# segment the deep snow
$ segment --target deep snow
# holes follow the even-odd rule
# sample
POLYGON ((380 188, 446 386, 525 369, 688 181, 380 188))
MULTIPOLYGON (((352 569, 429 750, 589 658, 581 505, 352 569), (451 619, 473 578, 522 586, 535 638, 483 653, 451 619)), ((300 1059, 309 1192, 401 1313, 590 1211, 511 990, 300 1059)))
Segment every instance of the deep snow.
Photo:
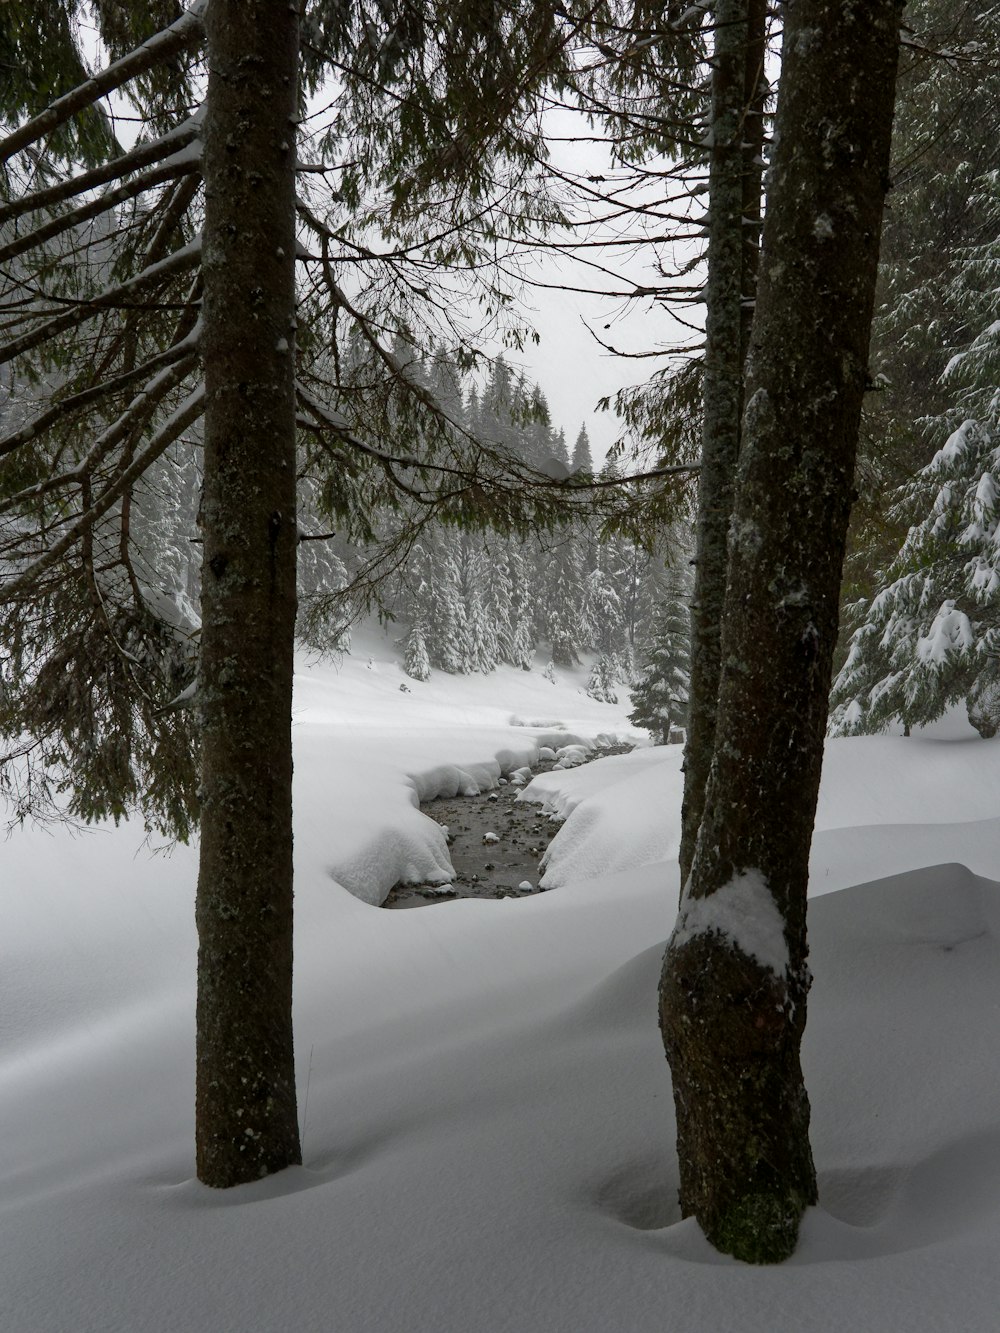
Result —
POLYGON ((656 984, 662 950, 676 918, 679 751, 649 748, 538 778, 527 793, 569 815, 549 854, 548 893, 518 900, 463 901, 397 914, 372 905, 397 878, 450 874, 443 834, 416 808, 420 796, 489 783, 560 735, 624 734, 626 709, 585 699, 578 674, 552 685, 537 672, 404 683, 387 640, 370 637, 340 667, 303 665, 296 692, 297 1042, 305 1166, 252 1186, 217 1194, 193 1182, 194 851, 150 856, 138 829, 23 831, 4 845, 0 986, 0 1329, 8 1333, 254 1333, 275 1330, 399 1333, 860 1330, 992 1331, 998 1327, 1000 1226, 1000 888, 988 878, 1000 860, 1000 748, 952 720, 911 738, 844 739, 829 744, 812 870, 812 991, 804 1053, 822 1204, 806 1216, 799 1252, 781 1269, 757 1270, 718 1257, 677 1210, 670 1084, 656 1025, 656 984))

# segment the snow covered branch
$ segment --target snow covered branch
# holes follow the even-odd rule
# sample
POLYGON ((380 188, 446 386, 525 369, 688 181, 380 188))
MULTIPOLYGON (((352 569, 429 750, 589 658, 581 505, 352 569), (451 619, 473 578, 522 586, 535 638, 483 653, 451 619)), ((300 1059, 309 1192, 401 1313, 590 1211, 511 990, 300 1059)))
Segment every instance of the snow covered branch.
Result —
POLYGON ((203 415, 205 404, 204 386, 198 386, 160 428, 143 451, 103 491, 53 546, 26 568, 6 582, 0 583, 0 593, 7 603, 25 595, 32 596, 40 577, 55 565, 93 529, 95 525, 187 428, 203 415))
POLYGON ((18 152, 47 136, 78 113, 148 70, 180 53, 197 45, 202 41, 204 3, 198 3, 173 24, 155 35, 146 42, 54 102, 40 114, 0 141, 0 164, 6 163, 18 152))

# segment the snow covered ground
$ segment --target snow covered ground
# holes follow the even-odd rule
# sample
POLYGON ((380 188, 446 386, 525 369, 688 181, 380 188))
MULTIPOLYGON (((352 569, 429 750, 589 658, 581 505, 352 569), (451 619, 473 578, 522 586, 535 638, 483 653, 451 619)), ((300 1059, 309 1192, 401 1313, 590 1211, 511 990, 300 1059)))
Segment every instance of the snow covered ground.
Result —
POLYGON ((258 1184, 219 1194, 193 1182, 194 853, 149 854, 139 829, 22 832, 4 844, 0 913, 0 1328, 5 1333, 272 1333, 413 1333, 796 1332, 822 1330, 986 1333, 1000 1326, 1000 886, 1000 743, 981 741, 962 719, 914 736, 830 743, 813 861, 812 992, 805 1055, 822 1204, 806 1216, 799 1252, 781 1269, 756 1270, 716 1256, 693 1223, 678 1220, 670 1085, 656 1024, 656 979, 677 903, 678 750, 649 749, 536 779, 533 792, 568 817, 550 851, 545 894, 519 900, 465 901, 400 913, 371 905, 402 875, 447 879, 450 869, 441 831, 416 808, 419 796, 491 783, 554 737, 627 733, 626 707, 595 703, 580 693, 583 676, 500 671, 488 677, 406 681, 386 639, 372 635, 340 667, 303 665, 296 698, 297 900, 296 1023, 305 1166, 258 1184))

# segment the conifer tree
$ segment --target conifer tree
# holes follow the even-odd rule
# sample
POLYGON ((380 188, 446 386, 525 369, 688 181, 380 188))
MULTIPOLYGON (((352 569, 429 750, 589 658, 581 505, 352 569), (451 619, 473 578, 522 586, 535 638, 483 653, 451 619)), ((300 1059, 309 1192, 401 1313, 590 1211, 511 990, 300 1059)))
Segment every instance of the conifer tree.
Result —
POLYGON ((464 573, 466 656, 464 668, 467 672, 489 673, 494 670, 500 659, 499 637, 497 622, 488 603, 489 591, 488 557, 482 547, 468 543, 465 554, 464 573))
POLYGON ((574 446, 570 466, 571 473, 591 475, 595 471, 591 451, 589 437, 585 424, 581 424, 574 446))
POLYGON ((568 536, 564 536, 549 553, 542 575, 538 606, 541 634, 550 643, 552 660, 556 666, 568 668, 578 664, 580 655, 590 638, 589 629, 584 617, 584 591, 579 546, 568 536))
POLYGON ((630 695, 634 708, 628 719, 635 725, 648 729, 657 745, 670 742, 673 731, 685 727, 688 699, 690 635, 690 611, 686 600, 673 585, 659 608, 644 655, 645 659, 637 682, 630 695))
POLYGON ((618 680, 617 664, 614 658, 603 654, 596 659, 591 668, 586 693, 597 701, 614 704, 618 702, 617 684, 618 680))
MULTIPOLYGON (((94 0, 112 64, 68 90, 31 76, 33 54, 76 6, 46 0, 46 13, 20 2, 1 7, 0 40, 16 71, 2 114, 21 119, 1 143, 0 262, 35 284, 28 300, 8 286, 0 364, 13 367, 6 383, 45 382, 24 429, 8 431, 2 442, 2 646, 7 658, 0 724, 16 740, 44 721, 43 758, 62 760, 81 814, 120 816, 136 805, 174 831, 187 832, 196 806, 192 728, 160 704, 172 696, 173 629, 156 618, 135 575, 132 501, 142 477, 205 414, 204 559, 199 685, 202 831, 199 906, 197 1171, 211 1185, 233 1185, 299 1160, 291 1050, 290 684, 295 608, 297 425, 307 431, 328 468, 330 510, 373 536, 377 505, 406 498, 457 517, 480 516, 497 493, 510 500, 510 473, 493 450, 459 451, 425 385, 394 350, 435 303, 422 257, 418 284, 405 269, 414 229, 447 219, 435 254, 474 282, 476 251, 520 226, 517 199, 534 198, 538 132, 530 112, 540 85, 564 58, 564 30, 551 7, 429 6, 422 10, 316 3, 308 12, 309 40, 299 48, 299 8, 271 0, 198 0, 189 12, 166 0, 139 7, 94 0), (336 192, 296 176, 297 83, 313 91, 334 60, 339 110, 318 150, 340 165, 336 192), (95 107, 103 96, 129 85, 146 128, 135 148, 122 153, 95 107), (317 345, 340 347, 355 338, 379 377, 322 387, 317 345), (383 433, 340 410, 360 403, 382 407, 394 441, 405 428, 412 450, 385 451, 383 433), (366 269, 353 300, 336 282, 342 252, 366 269), (352 247, 352 231, 370 241, 376 214, 388 253, 352 247), (314 282, 296 310, 295 266, 311 263, 314 282), (206 71, 209 101, 203 119, 189 108, 206 71), (187 63, 204 41, 202 13, 208 14, 208 59, 187 63), (166 771, 159 750, 177 739, 175 761, 166 771), (116 605, 105 593, 118 581, 129 595, 116 605)), ((505 294, 487 279, 483 299, 500 306, 505 294)), ((60 75, 74 56, 60 49, 60 75)))
POLYGON ((531 557, 524 548, 511 548, 509 553, 510 563, 511 589, 510 621, 511 631, 510 664, 530 671, 535 655, 535 570, 531 557))
POLYGON ((781 78, 764 234, 761 279, 747 363, 746 397, 722 622, 717 722, 691 867, 660 981, 661 1030, 673 1078, 683 1213, 694 1215, 714 1246, 748 1262, 779 1262, 795 1250, 802 1213, 818 1198, 800 1053, 808 990, 806 915, 809 852, 818 795, 842 565, 867 364, 903 5, 900 0, 796 0, 786 6, 781 78), (745 921, 770 922, 778 946, 764 957, 742 932, 745 921), (824 294, 824 318, 814 317, 818 293, 824 294))
POLYGON ((831 731, 835 734, 878 732, 897 719, 906 730, 936 720, 952 702, 966 698, 971 723, 993 735, 999 715, 990 718, 990 701, 1000 653, 1000 563, 994 538, 1000 525, 1000 443, 994 430, 969 419, 959 427, 913 481, 900 488, 896 503, 900 511, 914 520, 901 549, 879 580, 882 588, 870 602, 861 602, 850 608, 855 625, 847 658, 831 689, 831 731))
POLYGON ((892 191, 887 205, 872 342, 872 374, 876 391, 868 396, 861 440, 857 488, 860 496, 853 513, 844 586, 847 602, 871 601, 880 589, 873 576, 886 570, 905 537, 910 516, 897 504, 902 486, 939 450, 943 439, 966 419, 997 420, 989 405, 988 385, 997 383, 997 337, 989 331, 995 320, 1000 211, 996 181, 1000 165, 1000 73, 994 56, 1000 41, 1000 11, 991 0, 955 5, 949 0, 909 0, 905 18, 915 37, 902 52, 893 140, 892 191), (963 399, 982 369, 983 396, 963 399))
POLYGON ((429 566, 425 581, 429 590, 429 605, 426 622, 428 654, 432 665, 451 674, 460 674, 471 669, 465 600, 462 586, 460 537, 455 532, 446 530, 440 533, 430 551, 429 566))
POLYGON ((424 627, 418 618, 411 626, 403 642, 404 670, 412 678, 422 682, 429 679, 431 671, 426 645, 424 627))
POLYGON ((488 542, 481 553, 481 562, 483 585, 482 593, 484 612, 491 629, 492 640, 495 645, 495 663, 501 662, 513 665, 521 665, 516 656, 514 618, 515 611, 513 586, 510 567, 510 555, 505 542, 488 542))

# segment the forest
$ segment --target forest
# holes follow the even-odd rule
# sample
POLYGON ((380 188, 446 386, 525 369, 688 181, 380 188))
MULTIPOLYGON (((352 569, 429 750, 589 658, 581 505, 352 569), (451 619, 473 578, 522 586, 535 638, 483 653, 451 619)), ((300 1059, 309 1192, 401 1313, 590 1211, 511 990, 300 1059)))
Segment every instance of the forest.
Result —
POLYGON ((0 1084, 11 1154, 0 1211, 18 1330, 326 1327, 361 1329, 734 1328, 817 1327, 990 1329, 998 1293, 988 1254, 1000 1235, 996 1039, 983 1017, 999 1002, 1000 704, 1000 313, 1000 5, 939 0, 359 0, 9 0, 0 11, 0 791, 8 834, 1 898, 9 966, 0 1084), (544 336, 550 312, 579 324, 581 342, 544 336))

